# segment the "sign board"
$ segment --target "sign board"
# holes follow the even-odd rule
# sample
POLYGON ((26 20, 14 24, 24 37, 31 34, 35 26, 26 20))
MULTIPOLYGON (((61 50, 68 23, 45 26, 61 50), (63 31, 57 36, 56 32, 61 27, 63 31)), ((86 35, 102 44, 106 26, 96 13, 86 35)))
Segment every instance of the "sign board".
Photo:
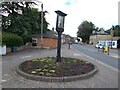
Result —
POLYGON ((104 47, 104 51, 108 51, 108 47, 104 47))

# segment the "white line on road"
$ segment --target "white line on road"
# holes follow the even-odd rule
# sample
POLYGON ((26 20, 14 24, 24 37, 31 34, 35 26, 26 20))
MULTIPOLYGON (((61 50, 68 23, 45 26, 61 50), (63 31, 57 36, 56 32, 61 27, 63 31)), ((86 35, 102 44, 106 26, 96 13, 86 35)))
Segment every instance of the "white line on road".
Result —
MULTIPOLYGON (((113 70, 118 72, 118 69, 115 68, 109 65, 104 63, 97 59, 97 60, 89 56, 88 56, 85 54, 77 50, 76 51, 85 56, 91 59, 92 60, 93 60, 103 65, 112 69, 113 69, 113 70)), ((78 55, 77 53, 76 55, 78 55)))
POLYGON ((110 53, 110 55, 109 56, 117 58, 120 58, 120 56, 118 54, 110 53))
POLYGON ((112 69, 118 72, 118 69, 115 68, 109 65, 104 63, 97 59, 97 60, 91 57, 84 54, 84 53, 80 53, 87 57, 99 63, 112 69))
POLYGON ((8 80, 0 80, 0 84, 1 84, 7 81, 8 80))
POLYGON ((24 56, 20 58, 25 58, 32 57, 30 54, 29 56, 24 56))
POLYGON ((5 63, 9 61, 7 61, 1 61, 0 63, 5 63))
POLYGON ((80 54, 74 53, 76 54, 72 54, 75 56, 83 56, 80 54))

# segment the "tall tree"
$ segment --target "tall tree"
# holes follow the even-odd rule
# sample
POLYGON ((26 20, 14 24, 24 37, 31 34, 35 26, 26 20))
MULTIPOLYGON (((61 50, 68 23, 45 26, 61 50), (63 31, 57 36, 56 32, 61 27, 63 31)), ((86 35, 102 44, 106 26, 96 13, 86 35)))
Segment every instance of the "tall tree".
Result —
MULTIPOLYGON (((32 2, 3 2, 2 4, 3 12, 8 14, 7 16, 3 16, 2 21, 3 22, 2 25, 3 28, 2 29, 3 31, 8 32, 14 33, 20 36, 25 37, 31 34, 38 33, 40 33, 41 29, 40 31, 41 23, 41 12, 37 10, 39 9, 33 8, 32 9, 32 5, 36 4, 32 2)), ((44 26, 43 24, 44 32, 47 31, 48 24, 45 18, 45 14, 46 12, 45 10, 43 17, 44 26)))
POLYGON ((77 33, 77 37, 83 38, 82 39, 83 41, 88 43, 89 42, 89 38, 92 33, 92 31, 97 29, 93 23, 92 22, 84 21, 79 25, 77 33))
MULTIPOLYGON (((40 33, 41 29, 40 31, 41 17, 41 12, 37 10, 39 9, 33 8, 31 6, 32 2, 23 2, 25 3, 21 2, 3 2, 2 7, 3 5, 3 11, 9 14, 7 15, 9 16, 3 16, 3 25, 2 23, 3 31, 5 31, 15 33, 21 35, 28 35, 34 33, 40 33)), ((44 30, 45 31, 46 31, 48 26, 48 22, 46 21, 45 16, 46 11, 44 11, 43 19, 44 25, 43 24, 44 30)))

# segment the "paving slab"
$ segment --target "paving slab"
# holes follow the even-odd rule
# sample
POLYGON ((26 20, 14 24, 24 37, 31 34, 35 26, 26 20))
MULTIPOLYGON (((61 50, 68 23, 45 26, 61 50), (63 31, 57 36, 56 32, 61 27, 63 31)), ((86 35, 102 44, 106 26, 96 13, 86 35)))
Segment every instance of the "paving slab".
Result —
POLYGON ((98 72, 90 78, 76 81, 68 82, 53 83, 49 82, 36 81, 27 79, 17 74, 15 69, 17 65, 18 65, 24 61, 29 60, 36 58, 51 57, 56 57, 57 50, 55 49, 29 49, 13 53, 12 55, 7 55, 2 57, 2 80, 0 82, 3 88, 118 88, 118 70, 113 68, 90 57, 83 54, 83 53, 76 50, 74 48, 68 49, 68 46, 66 45, 62 45, 62 49, 61 51, 62 57, 66 57, 73 58, 82 59, 90 62, 97 66, 98 70, 98 72))

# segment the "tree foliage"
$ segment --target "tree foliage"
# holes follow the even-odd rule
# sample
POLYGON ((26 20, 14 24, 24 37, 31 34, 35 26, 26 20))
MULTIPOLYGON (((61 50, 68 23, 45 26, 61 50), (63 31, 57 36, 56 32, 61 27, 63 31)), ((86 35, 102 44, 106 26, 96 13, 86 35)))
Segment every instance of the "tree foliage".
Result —
POLYGON ((91 35, 93 30, 97 30, 97 29, 93 23, 92 22, 84 21, 79 25, 77 33, 77 37, 83 38, 81 39, 85 42, 88 42, 89 40, 90 35, 91 35))
POLYGON ((114 30, 114 32, 113 36, 116 37, 120 36, 120 25, 115 25, 114 28, 112 27, 109 29, 104 32, 106 32, 110 34, 111 30, 114 30))
POLYGON ((9 33, 4 33, 6 32, 2 33, 2 44, 7 46, 8 47, 19 46, 23 45, 23 39, 19 36, 15 34, 9 33))
MULTIPOLYGON (((41 12, 37 10, 39 9, 33 8, 31 7, 36 4, 33 2, 4 2, 2 3, 3 13, 7 13, 8 15, 6 16, 2 15, 2 30, 5 32, 9 32, 14 33, 18 35, 23 37, 24 38, 32 34, 39 33, 41 32, 41 12)), ((44 13, 43 16, 43 23, 44 21, 43 26, 43 32, 47 31, 48 23, 45 18, 45 13, 47 12, 42 12, 44 13)))

